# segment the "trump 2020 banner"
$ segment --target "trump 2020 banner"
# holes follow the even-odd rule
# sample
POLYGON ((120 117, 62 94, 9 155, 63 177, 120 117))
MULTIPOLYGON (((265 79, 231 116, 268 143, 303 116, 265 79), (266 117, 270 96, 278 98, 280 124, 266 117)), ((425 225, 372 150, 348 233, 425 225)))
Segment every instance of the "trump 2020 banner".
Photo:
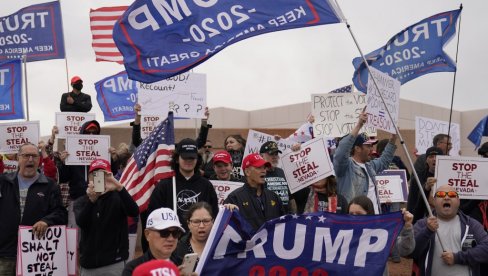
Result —
MULTIPOLYGON (((451 59, 443 50, 444 45, 452 38, 456 31, 456 23, 461 11, 462 10, 454 10, 434 15, 404 29, 389 40, 386 45, 366 55, 365 57, 369 65, 381 71, 398 80, 403 84, 422 75, 435 72, 452 72, 456 71, 456 65, 451 59)), ((357 89, 363 92, 367 91, 368 71, 361 57, 353 58, 353 63, 355 70, 353 77, 353 82, 357 89)))
POLYGON ((6 17, 0 18, 0 61, 8 59, 19 58, 24 54, 27 58, 27 62, 54 59, 61 59, 65 57, 64 42, 63 35, 60 5, 58 1, 51 2, 33 5, 22 9, 15 13, 6 17))
POLYGON ((221 209, 217 217, 208 241, 196 271, 201 275, 362 275, 382 275, 385 267, 391 246, 403 226, 402 214, 398 212, 375 216, 361 216, 341 215, 323 212, 300 215, 286 215, 267 222, 255 233, 249 230, 249 226, 239 213, 221 209))
POLYGON ((270 32, 288 29, 336 23, 342 22, 342 16, 339 9, 332 0, 313 1, 309 0, 270 0, 266 1, 254 0, 241 1, 191 0, 166 1, 162 0, 139 0, 132 4, 114 26, 113 37, 118 48, 124 57, 124 63, 130 78, 146 83, 150 83, 182 73, 200 64, 229 45, 250 37, 270 32))
POLYGON ((134 106, 137 101, 137 85, 133 80, 128 79, 127 72, 123 71, 115 75, 103 79, 94 84, 97 94, 97 100, 104 115, 104 121, 116 121, 133 119, 135 115, 134 110, 134 106))
POLYGON ((0 120, 5 120, 20 119, 24 118, 23 104, 22 99, 22 78, 21 61, 18 59, 6 62, 0 62, 0 120))

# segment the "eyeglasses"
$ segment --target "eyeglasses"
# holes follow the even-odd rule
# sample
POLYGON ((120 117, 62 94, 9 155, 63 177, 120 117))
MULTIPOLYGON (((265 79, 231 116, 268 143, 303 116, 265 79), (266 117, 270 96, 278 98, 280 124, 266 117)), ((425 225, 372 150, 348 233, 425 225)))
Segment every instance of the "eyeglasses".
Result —
POLYGON ((210 145, 205 145, 204 148, 208 148, 208 149, 213 147, 210 145))
POLYGON ((213 220, 214 219, 208 218, 204 219, 196 219, 192 220, 190 219, 189 221, 191 225, 196 227, 201 226, 199 225, 203 223, 204 226, 208 226, 213 220))
POLYGON ((35 159, 38 158, 39 158, 39 154, 30 154, 24 153, 19 155, 24 159, 29 160, 31 158, 35 159))
POLYGON ((459 196, 457 192, 455 191, 447 191, 449 192, 442 191, 438 191, 435 193, 435 197, 438 198, 445 198, 446 196, 446 195, 450 198, 457 198, 459 196))
POLYGON ((160 235, 161 238, 168 238, 170 234, 174 237, 172 238, 179 239, 182 235, 182 231, 178 229, 173 230, 163 229, 165 230, 160 230, 158 231, 160 235))

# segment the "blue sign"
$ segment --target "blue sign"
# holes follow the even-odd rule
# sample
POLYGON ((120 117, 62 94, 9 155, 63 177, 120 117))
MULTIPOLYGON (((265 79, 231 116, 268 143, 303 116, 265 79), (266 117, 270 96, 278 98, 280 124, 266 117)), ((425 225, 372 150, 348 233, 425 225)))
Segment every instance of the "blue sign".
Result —
POLYGON ((0 61, 4 60, 20 58, 26 54, 28 62, 52 59, 61 59, 65 57, 60 5, 58 1, 45 3, 34 5, 24 8, 13 14, 5 17, 0 18, 0 61))
POLYGON ((328 0, 315 1, 307 0, 253 0, 241 1, 196 0, 162 1, 141 0, 134 2, 117 22, 114 27, 113 36, 115 43, 124 57, 124 63, 130 78, 146 83, 155 82, 187 71, 208 59, 229 45, 250 37, 266 33, 288 29, 336 23, 341 22, 339 9, 334 6, 334 1, 328 0))
POLYGON ((97 100, 104 115, 104 121, 115 121, 132 119, 135 117, 134 106, 137 102, 137 91, 136 82, 128 79, 127 72, 123 71, 119 73, 101 80, 95 83, 95 89, 97 93, 97 100))
POLYGON ((1 63, 0 64, 0 120, 4 120, 23 119, 24 115, 22 97, 22 73, 21 62, 19 59, 1 63))
POLYGON ((268 222, 254 233, 249 230, 249 226, 238 213, 227 210, 221 210, 215 222, 214 228, 207 242, 211 243, 208 249, 206 248, 196 270, 202 275, 362 275, 382 275, 393 243, 403 226, 402 214, 399 212, 376 216, 362 216, 340 215, 332 213, 323 212, 300 215, 286 215, 268 222))
MULTIPOLYGON (((434 15, 404 29, 389 40, 386 45, 368 54, 365 57, 369 65, 381 71, 398 80, 403 84, 422 75, 435 72, 452 72, 456 71, 456 65, 443 50, 443 46, 452 38, 456 31, 456 23, 461 10, 455 10, 434 15)), ((368 71, 361 57, 353 58, 353 63, 355 70, 352 80, 357 89, 363 92, 367 91, 368 71)))

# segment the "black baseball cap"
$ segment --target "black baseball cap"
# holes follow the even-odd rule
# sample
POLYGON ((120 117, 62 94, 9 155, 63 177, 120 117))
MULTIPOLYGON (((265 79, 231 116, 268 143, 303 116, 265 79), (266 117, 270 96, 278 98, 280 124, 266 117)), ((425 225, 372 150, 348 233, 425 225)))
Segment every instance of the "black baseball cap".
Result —
POLYGON ((198 156, 198 151, 197 144, 195 140, 189 138, 185 138, 180 141, 177 145, 177 153, 184 159, 196 159, 198 156))
POLYGON ((260 151, 261 155, 263 153, 273 154, 277 152, 281 154, 282 153, 279 149, 277 143, 273 141, 267 141, 261 146, 260 151))
POLYGON ((433 146, 433 147, 428 148, 426 152, 426 156, 435 155, 443 155, 443 151, 440 148, 436 147, 433 146))

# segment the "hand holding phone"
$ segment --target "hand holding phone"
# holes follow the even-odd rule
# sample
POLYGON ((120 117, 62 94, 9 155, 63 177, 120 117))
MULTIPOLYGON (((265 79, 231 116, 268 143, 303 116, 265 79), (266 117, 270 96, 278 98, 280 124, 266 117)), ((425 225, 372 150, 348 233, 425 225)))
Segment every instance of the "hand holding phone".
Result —
POLYGON ((105 190, 105 174, 103 171, 99 170, 93 172, 93 179, 94 187, 94 191, 98 193, 103 193, 105 190))
POLYGON ((191 275, 195 268, 198 260, 198 254, 196 253, 189 253, 184 256, 182 265, 184 266, 183 270, 181 270, 182 275, 191 275))

